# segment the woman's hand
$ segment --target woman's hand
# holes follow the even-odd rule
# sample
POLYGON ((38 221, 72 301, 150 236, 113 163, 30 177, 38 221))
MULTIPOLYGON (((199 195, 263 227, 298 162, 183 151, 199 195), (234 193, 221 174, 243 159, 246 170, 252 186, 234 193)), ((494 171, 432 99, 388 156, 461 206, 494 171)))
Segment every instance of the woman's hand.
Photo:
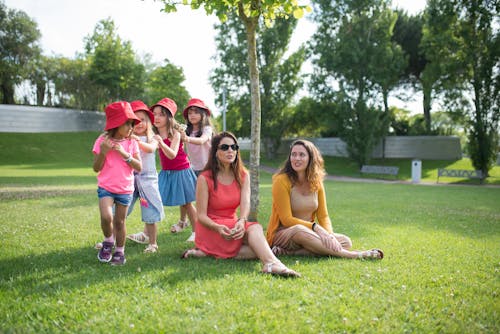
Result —
POLYGON ((243 237, 245 233, 245 219, 238 219, 233 229, 230 230, 231 235, 233 240, 237 240, 243 238, 243 237))
POLYGON ((316 228, 315 231, 318 235, 320 238, 323 245, 327 248, 332 250, 336 252, 338 252, 342 249, 342 245, 340 243, 335 237, 333 234, 331 234, 318 224, 316 224, 316 228))
POLYGON ((231 240, 233 239, 231 233, 231 229, 224 225, 220 225, 218 224, 216 228, 216 230, 223 238, 227 240, 231 240))

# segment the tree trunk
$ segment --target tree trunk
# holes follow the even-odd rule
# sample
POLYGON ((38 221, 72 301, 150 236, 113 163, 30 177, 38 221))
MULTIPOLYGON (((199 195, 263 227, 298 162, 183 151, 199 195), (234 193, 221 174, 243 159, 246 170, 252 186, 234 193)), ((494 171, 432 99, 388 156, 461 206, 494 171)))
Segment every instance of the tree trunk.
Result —
POLYGON ((389 90, 387 89, 383 89, 382 94, 383 94, 383 98, 384 110, 386 116, 389 117, 390 115, 388 100, 389 90))
POLYGON ((423 82, 422 81, 423 93, 423 106, 424 114, 425 126, 427 134, 431 134, 431 98, 432 86, 423 82))
POLYGON ((45 82, 41 83, 36 84, 36 92, 37 106, 43 106, 45 95, 45 90, 46 86, 45 82))
POLYGON ((9 85, 8 83, 3 83, 1 84, 2 98, 2 104, 15 104, 14 97, 14 89, 13 85, 9 85))
POLYGON ((248 51, 248 58, 250 81, 251 107, 251 138, 250 161, 251 191, 251 202, 250 213, 248 219, 251 221, 257 221, 258 216, 259 194, 259 177, 260 153, 261 112, 259 80, 259 72, 257 64, 256 29, 258 22, 258 17, 245 17, 242 6, 240 1, 239 12, 240 10, 240 17, 245 25, 246 31, 248 51))

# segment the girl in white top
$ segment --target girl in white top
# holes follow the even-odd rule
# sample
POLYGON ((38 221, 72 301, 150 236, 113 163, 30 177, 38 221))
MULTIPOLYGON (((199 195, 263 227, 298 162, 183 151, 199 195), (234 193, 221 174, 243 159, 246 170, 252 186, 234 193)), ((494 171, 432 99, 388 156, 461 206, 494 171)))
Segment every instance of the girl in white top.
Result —
POLYGON ((158 147, 158 143, 154 138, 153 126, 154 118, 153 114, 146 104, 139 100, 130 102, 133 111, 141 121, 135 128, 131 137, 139 144, 141 158, 143 163, 143 168, 141 172, 135 173, 135 187, 133 199, 128 211, 128 215, 132 212, 135 202, 140 198, 141 214, 141 218, 144 223, 144 230, 135 234, 127 235, 127 239, 142 244, 148 244, 144 251, 146 253, 154 253, 158 251, 157 240, 157 224, 163 220, 165 215, 158 184, 158 175, 156 167, 156 151, 158 147))
MULTIPOLYGON (((195 98, 189 100, 187 105, 183 112, 187 125, 186 131, 181 134, 181 139, 185 144, 187 152, 192 168, 197 176, 204 168, 208 160, 211 146, 211 140, 214 133, 214 128, 210 119, 211 114, 210 110, 202 100, 195 98)), ((186 218, 186 212, 181 207, 179 221, 170 229, 173 234, 181 231, 189 225, 186 218)), ((194 231, 188 240, 194 242, 194 231)))

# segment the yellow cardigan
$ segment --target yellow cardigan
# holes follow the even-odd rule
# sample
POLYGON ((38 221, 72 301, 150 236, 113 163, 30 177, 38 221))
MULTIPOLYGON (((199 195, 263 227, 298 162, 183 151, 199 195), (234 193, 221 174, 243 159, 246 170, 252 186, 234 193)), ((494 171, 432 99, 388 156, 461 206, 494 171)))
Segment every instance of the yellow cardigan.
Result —
MULTIPOLYGON (((292 216, 290 197, 292 185, 289 177, 285 174, 279 174, 274 176, 273 175, 272 192, 272 207, 271 216, 268 225, 266 238, 269 244, 272 245, 275 233, 279 226, 290 227, 299 224, 312 229, 313 222, 303 220, 292 216)), ((323 185, 322 182, 318 192, 318 208, 313 214, 313 219, 330 233, 333 233, 326 203, 326 199, 323 185)))

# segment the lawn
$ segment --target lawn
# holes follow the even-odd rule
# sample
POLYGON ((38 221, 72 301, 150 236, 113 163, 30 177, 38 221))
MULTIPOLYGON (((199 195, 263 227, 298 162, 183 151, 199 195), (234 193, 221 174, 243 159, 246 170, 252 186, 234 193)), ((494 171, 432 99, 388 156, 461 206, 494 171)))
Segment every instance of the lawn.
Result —
MULTIPOLYGON (((325 181, 329 209, 335 230, 351 237, 356 248, 382 247, 386 256, 382 261, 366 261, 326 258, 282 257, 283 262, 303 274, 302 279, 290 280, 261 275, 259 261, 216 260, 211 258, 180 260, 180 253, 190 245, 185 242, 190 232, 186 230, 178 235, 171 235, 168 228, 178 217, 178 208, 166 208, 166 218, 160 227, 159 254, 142 254, 144 246, 127 243, 127 264, 120 268, 98 262, 93 244, 102 239, 90 150, 95 137, 94 133, 67 135, 26 135, 25 143, 0 133, 0 231, 2 238, 0 245, 0 333, 98 333, 102 332, 159 333, 331 333, 335 332, 378 333, 498 333, 500 329, 499 279, 500 263, 500 187, 469 186, 439 187, 419 185, 364 183, 325 181)), ((261 176, 259 220, 266 227, 271 205, 271 175, 263 172, 261 176)), ((128 231, 135 232, 142 228, 139 211, 135 211, 127 222, 128 231)))

